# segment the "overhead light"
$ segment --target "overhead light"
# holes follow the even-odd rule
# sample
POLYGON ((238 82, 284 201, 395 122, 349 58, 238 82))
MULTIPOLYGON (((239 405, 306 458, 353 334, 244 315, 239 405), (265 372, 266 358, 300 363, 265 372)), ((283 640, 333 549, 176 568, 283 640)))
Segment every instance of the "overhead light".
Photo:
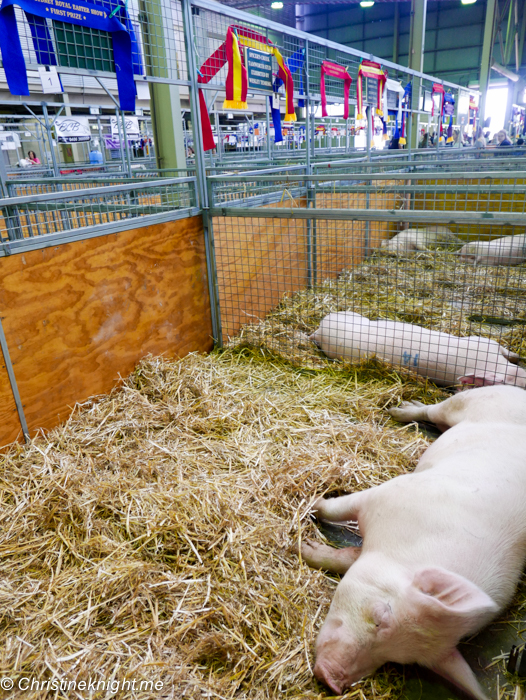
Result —
POLYGON ((360 6, 364 8, 372 7, 375 3, 374 1, 370 0, 363 0, 360 2, 360 6))
POLYGON ((274 9, 282 9, 283 7, 283 2, 279 1, 275 1, 271 3, 271 8, 274 9))
POLYGON ((466 5, 474 4, 477 1, 475 0, 461 0, 461 4, 466 5))

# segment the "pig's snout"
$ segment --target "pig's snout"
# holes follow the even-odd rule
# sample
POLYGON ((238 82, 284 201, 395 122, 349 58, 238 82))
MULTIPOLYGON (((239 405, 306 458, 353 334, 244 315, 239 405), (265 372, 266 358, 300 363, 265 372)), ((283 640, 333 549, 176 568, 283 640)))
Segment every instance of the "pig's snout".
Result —
POLYGON ((339 695, 343 694, 346 689, 352 685, 346 680, 344 669, 337 664, 317 661, 313 671, 315 677, 321 682, 328 686, 331 690, 339 695))

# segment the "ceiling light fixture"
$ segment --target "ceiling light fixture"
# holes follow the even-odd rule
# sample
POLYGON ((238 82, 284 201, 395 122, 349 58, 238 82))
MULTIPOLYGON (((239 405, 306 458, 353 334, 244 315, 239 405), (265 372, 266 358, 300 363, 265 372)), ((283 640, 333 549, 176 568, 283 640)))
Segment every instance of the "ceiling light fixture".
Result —
POLYGON ((372 7, 375 3, 373 0, 363 0, 360 2, 360 6, 364 8, 372 7))
POLYGON ((271 8, 274 9, 282 9, 283 7, 283 2, 279 1, 275 1, 271 3, 271 8))
POLYGON ((461 0, 461 4, 466 5, 474 4, 477 1, 475 0, 461 0))

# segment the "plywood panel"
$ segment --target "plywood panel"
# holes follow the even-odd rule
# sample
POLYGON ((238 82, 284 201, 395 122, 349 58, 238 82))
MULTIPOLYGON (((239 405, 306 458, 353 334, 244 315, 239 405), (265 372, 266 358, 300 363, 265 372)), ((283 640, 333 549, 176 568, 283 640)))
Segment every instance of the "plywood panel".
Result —
MULTIPOLYGON (((317 252, 319 278, 323 279, 332 278, 340 274, 342 270, 353 267, 361 262, 372 249, 379 247, 383 239, 387 239, 397 231, 389 222, 340 221, 330 220, 318 220, 316 227, 317 252)), ((392 194, 372 193, 367 204, 365 194, 357 193, 317 193, 316 198, 316 208, 339 209, 353 208, 360 209, 393 209, 396 204, 396 195, 392 194)))
POLYGON ((0 448, 15 441, 17 438, 22 439, 22 431, 7 372, 4 357, 0 348, 0 448))
POLYGON ((138 360, 148 354, 183 355, 191 351, 207 351, 212 347, 210 315, 202 224, 201 217, 192 217, 0 259, 0 308, 14 368, 30 431, 54 426, 66 418, 74 404, 93 395, 107 392, 122 377, 132 371, 138 360))
MULTIPOLYGON (((525 213, 525 202, 523 193, 493 193, 489 192, 475 193, 454 192, 448 193, 434 192, 432 188, 453 184, 447 180, 438 180, 432 185, 420 180, 418 184, 428 186, 428 192, 415 194, 414 199, 414 210, 439 211, 457 211, 525 213)), ((473 225, 460 224, 453 227, 458 236, 471 239, 477 238, 494 238, 517 233, 517 228, 512 226, 483 225, 478 223, 473 225)), ((492 179, 492 185, 525 185, 525 179, 492 179)), ((461 185, 478 185, 487 183, 486 180, 473 179, 462 181, 461 185)))

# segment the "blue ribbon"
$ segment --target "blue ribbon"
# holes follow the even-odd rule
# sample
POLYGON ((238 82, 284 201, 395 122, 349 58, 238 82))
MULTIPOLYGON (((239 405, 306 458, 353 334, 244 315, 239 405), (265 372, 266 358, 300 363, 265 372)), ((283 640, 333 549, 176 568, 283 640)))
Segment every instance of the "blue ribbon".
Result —
MULTIPOLYGON (((130 34, 126 26, 116 17, 109 18, 108 13, 104 8, 81 0, 3 0, 0 9, 0 45, 6 77, 10 91, 14 95, 29 95, 28 79, 16 21, 14 5, 21 7, 31 20, 31 15, 41 18, 56 20, 100 30, 112 33, 113 52, 119 93, 120 109, 128 111, 135 111, 135 85, 133 71, 132 44, 130 34)), ((32 32, 33 40, 40 48, 36 55, 45 63, 49 60, 48 65, 56 65, 56 58, 50 50, 51 42, 45 22, 30 22, 35 28, 32 32)), ((125 23, 131 25, 128 19, 125 23)))
MULTIPOLYGON (((303 95, 303 68, 305 57, 305 50, 302 48, 287 59, 284 59, 292 75, 300 70, 300 78, 299 93, 303 95)), ((281 115, 279 109, 273 109, 272 104, 272 95, 270 98, 270 105, 273 125, 275 133, 275 144, 283 141, 281 125, 281 115)), ((279 77, 276 77, 273 84, 273 90, 277 93, 283 82, 279 77)), ((298 107, 304 107, 305 103, 304 99, 298 99, 298 107)))

